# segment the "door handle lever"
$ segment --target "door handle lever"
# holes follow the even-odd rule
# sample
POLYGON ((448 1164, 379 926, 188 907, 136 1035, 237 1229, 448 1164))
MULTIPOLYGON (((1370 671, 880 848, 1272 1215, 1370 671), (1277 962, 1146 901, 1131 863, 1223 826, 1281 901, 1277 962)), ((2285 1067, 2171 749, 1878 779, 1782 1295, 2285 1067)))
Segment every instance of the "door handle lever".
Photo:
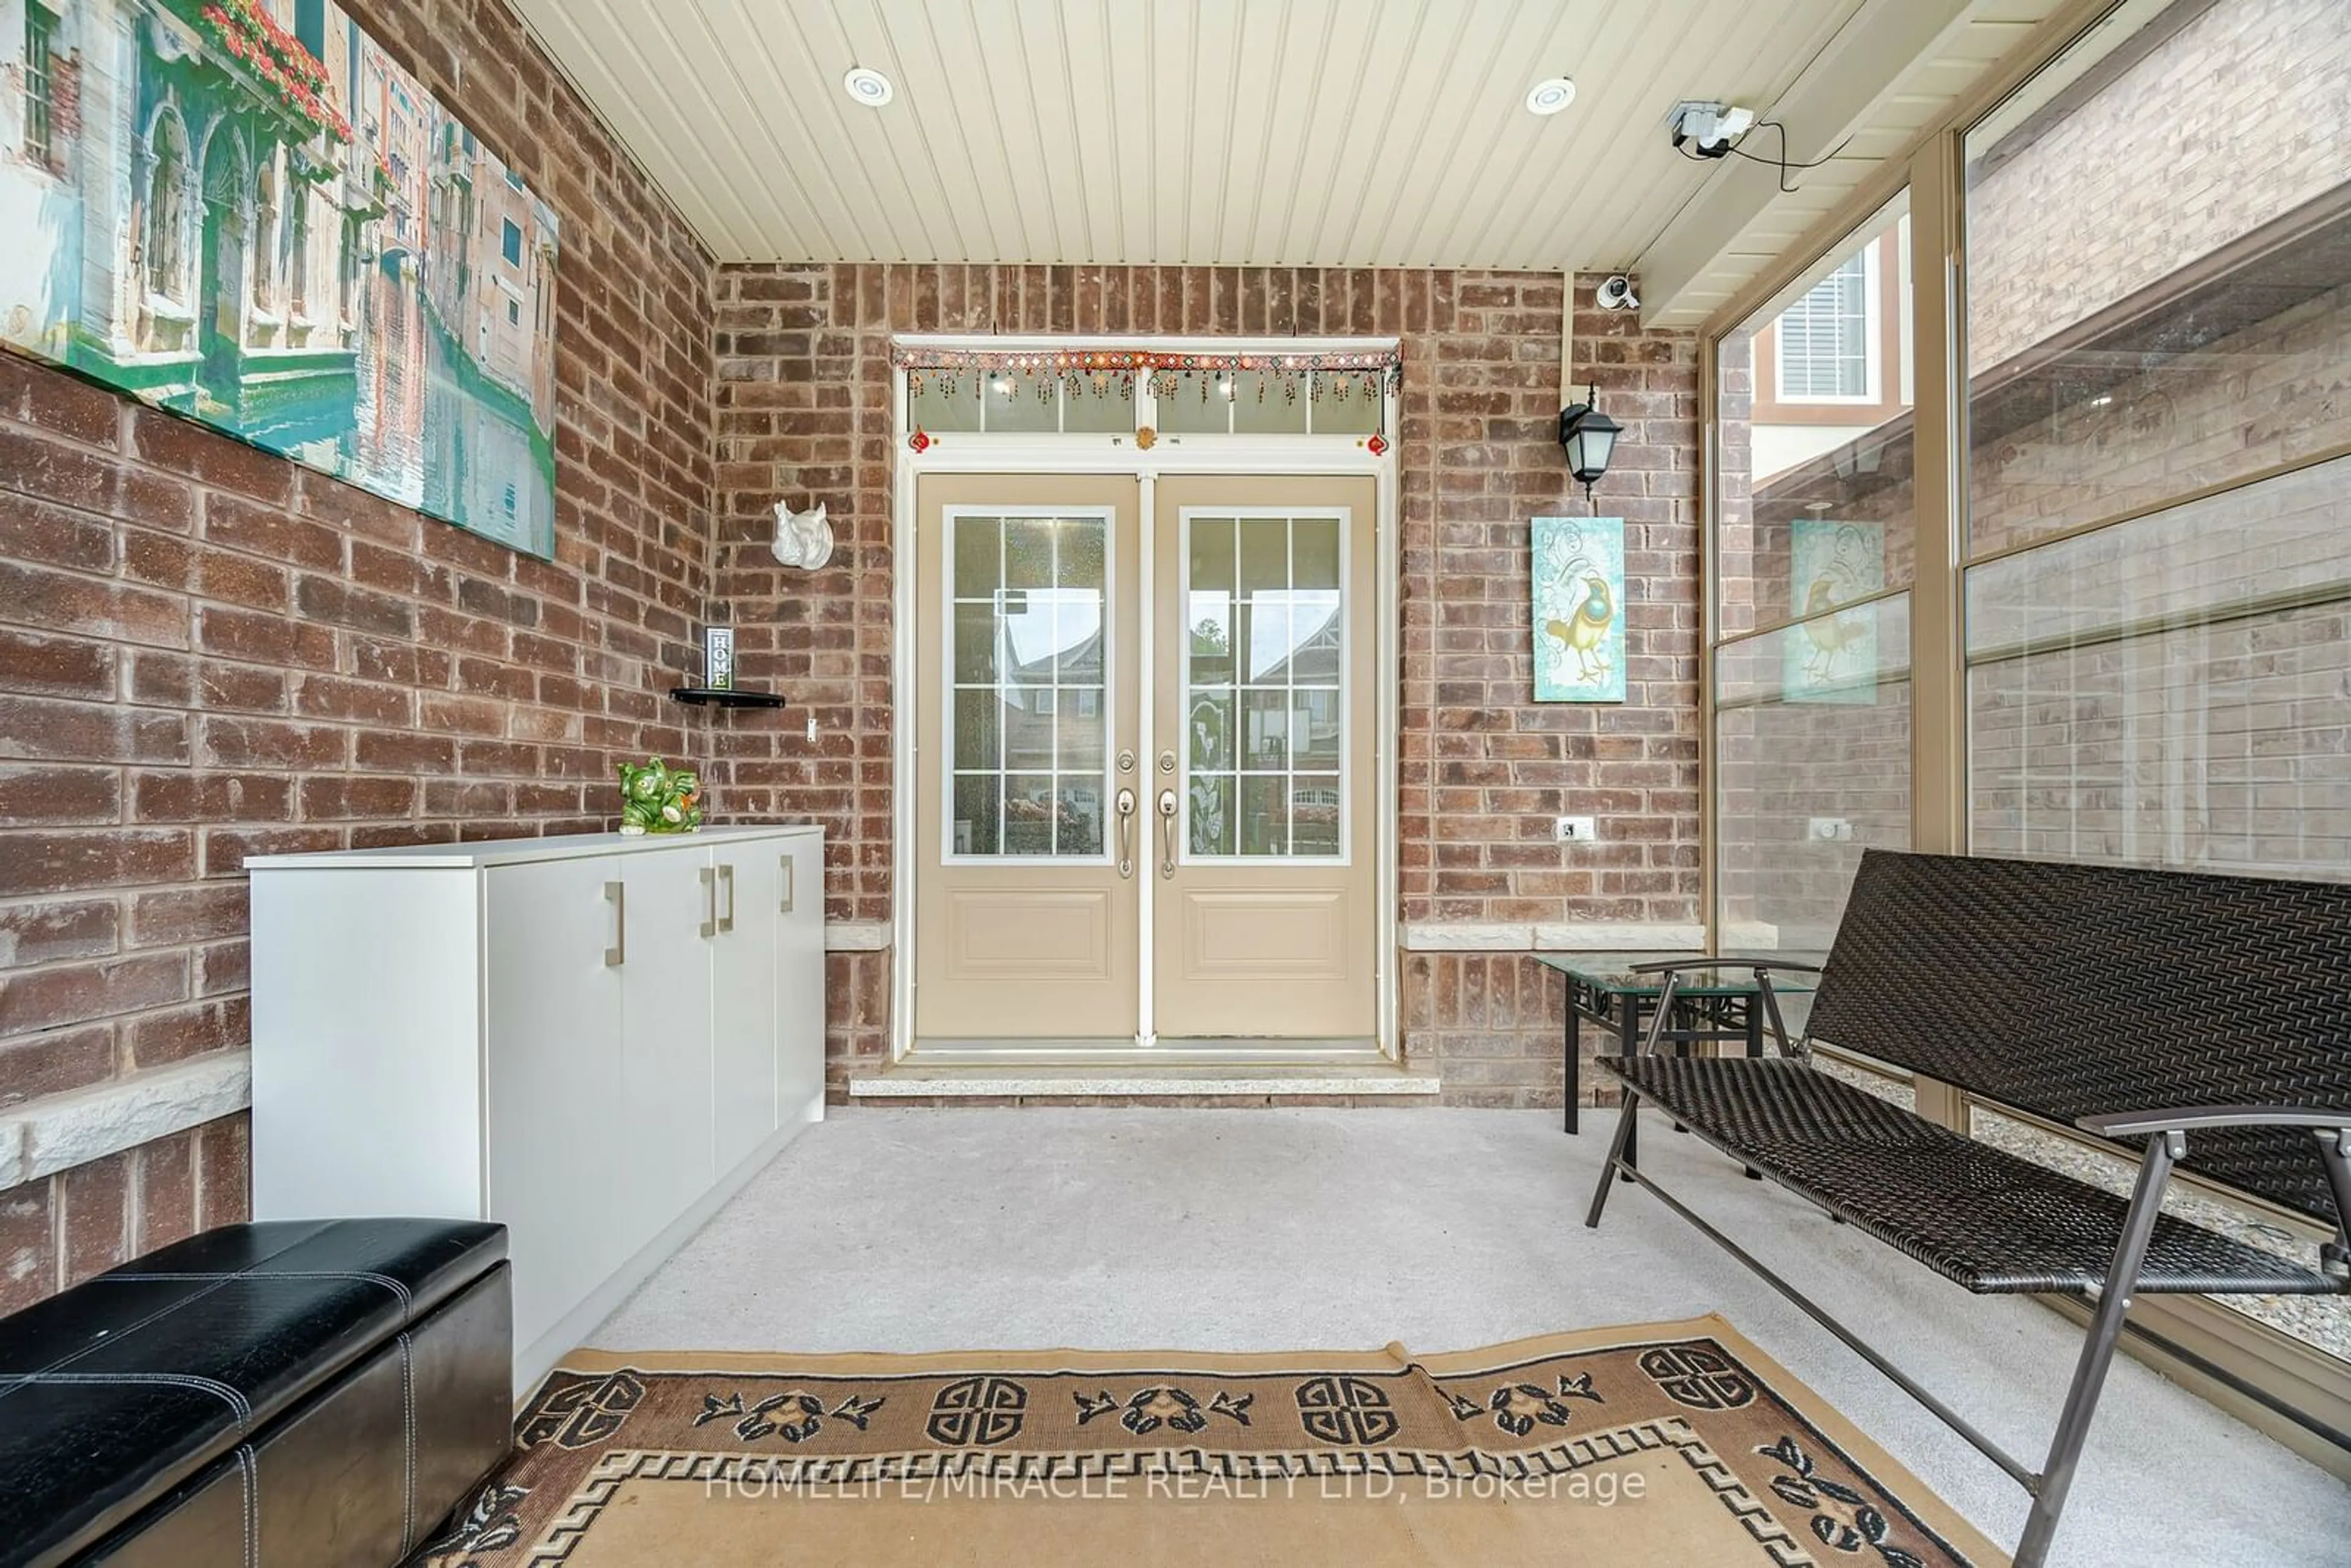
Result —
POLYGON ((1118 850, 1117 871, 1121 878, 1131 878, 1134 871, 1133 852, 1134 820, 1137 803, 1135 793, 1132 789, 1122 788, 1115 798, 1118 816, 1118 850))
POLYGON ((1161 821, 1162 854, 1160 873, 1163 879, 1172 880, 1176 873, 1176 826, 1178 810, 1178 800, 1174 789, 1162 790, 1158 800, 1158 810, 1161 821))

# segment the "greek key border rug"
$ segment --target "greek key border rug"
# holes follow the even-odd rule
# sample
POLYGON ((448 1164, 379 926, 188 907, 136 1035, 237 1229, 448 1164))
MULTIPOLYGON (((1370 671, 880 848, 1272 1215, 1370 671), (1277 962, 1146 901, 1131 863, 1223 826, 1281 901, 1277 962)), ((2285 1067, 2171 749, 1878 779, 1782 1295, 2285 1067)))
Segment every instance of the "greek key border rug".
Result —
POLYGON ((1452 1354, 1307 1352, 1264 1354, 1063 1352, 824 1356, 574 1353, 523 1406, 516 1457, 417 1562, 427 1568, 742 1568, 814 1563, 1425 1564, 1468 1563, 1943 1565, 2005 1563, 2005 1557, 1906 1470, 1719 1317, 1558 1334, 1452 1354))

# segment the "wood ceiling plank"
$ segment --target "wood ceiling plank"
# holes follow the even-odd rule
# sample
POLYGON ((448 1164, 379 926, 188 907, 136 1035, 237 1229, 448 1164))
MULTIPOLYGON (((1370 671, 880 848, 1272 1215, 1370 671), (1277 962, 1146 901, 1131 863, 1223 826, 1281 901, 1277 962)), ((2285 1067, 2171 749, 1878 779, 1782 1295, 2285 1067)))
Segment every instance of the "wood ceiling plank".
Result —
MULTIPOLYGON (((831 0, 830 4, 759 8, 761 43, 793 62, 809 85, 808 98, 798 103, 824 158, 831 159, 855 203, 861 198, 872 214, 864 227, 882 259, 901 260, 938 254, 931 230, 931 205, 917 197, 907 169, 891 142, 888 128, 897 117, 853 103, 841 84, 852 64, 888 69, 878 61, 859 59, 844 12, 866 7, 869 0, 831 0)), ((726 0, 741 9, 746 0, 726 0)))
POLYGON ((1116 259, 1131 262, 1149 260, 1155 214, 1155 167, 1150 132, 1154 94, 1150 84, 1154 41, 1149 27, 1122 24, 1105 28, 1103 47, 1113 117, 1111 123, 1115 140, 1118 188, 1116 259))
POLYGON ((1072 60, 1059 5, 1031 2, 1008 6, 1008 17, 1019 50, 1024 83, 1017 102, 1001 106, 1009 153, 1032 158, 1042 181, 1050 226, 1045 248, 1022 259, 1034 263, 1091 260, 1091 214, 1081 134, 1071 114, 1072 60))
POLYGON ((688 36, 666 28, 654 30, 639 44, 628 44, 629 30, 607 0, 580 0, 576 8, 584 15, 600 51, 615 59, 614 71, 625 73, 631 97, 653 113, 656 105, 677 126, 664 131, 659 141, 687 171, 688 189, 701 191, 710 210, 729 212, 749 246, 771 242, 773 215, 757 199, 751 155, 735 128, 695 81, 695 65, 689 56, 688 36), (692 103, 676 102, 680 94, 691 92, 692 103))
POLYGON ((1261 265, 1290 265, 1285 243, 1297 220, 1300 197, 1309 169, 1306 152, 1331 54, 1329 33, 1334 15, 1331 0, 1279 0, 1282 31, 1279 46, 1282 90, 1269 94, 1263 109, 1253 183, 1245 193, 1247 216, 1239 248, 1246 261, 1261 265))
POLYGON ((940 46, 954 84, 955 130, 966 139, 984 193, 993 210, 1000 250, 988 259, 1018 262, 1046 252, 1052 225, 1051 204, 1037 162, 1019 156, 1007 110, 1008 94, 1026 91, 1027 78, 1017 44, 1007 47, 1004 27, 1009 17, 1011 0, 944 0, 932 12, 940 29, 940 46))
POLYGON ((1190 264, 1212 265, 1227 261, 1218 241, 1226 222, 1238 85, 1243 71, 1242 50, 1247 36, 1237 0, 1196 0, 1192 9, 1194 83, 1185 113, 1165 125, 1170 139, 1189 144, 1184 176, 1184 205, 1178 260, 1190 264))
POLYGON ((1228 84, 1210 202, 1209 253, 1219 265, 1235 266, 1258 261, 1253 241, 1259 195, 1268 178, 1287 180, 1289 172, 1271 164, 1266 134, 1278 103, 1294 89, 1289 79, 1291 8, 1284 0, 1269 0, 1241 8, 1227 44, 1228 84))
POLYGON ((1495 77, 1502 51, 1521 18, 1521 0, 1480 0, 1479 4, 1453 7, 1449 17, 1434 18, 1433 36, 1425 39, 1398 89, 1396 111, 1378 125, 1378 154, 1339 242, 1343 255, 1374 265, 1395 265, 1427 204, 1446 183, 1479 190, 1488 184, 1483 160, 1458 161, 1467 130, 1476 127, 1478 146, 1487 146, 1508 131, 1508 122, 1495 113, 1497 98, 1520 96, 1495 77))
MULTIPOLYGON (((1821 70, 1855 89, 1847 24, 1955 0, 1655 0, 1638 12, 1562 0, 507 0, 724 258, 1552 269, 1627 265, 1716 190, 1770 169, 1691 166, 1661 127, 1679 96, 1724 96, 1770 108, 1821 70), (899 87, 876 115, 852 105, 839 78, 851 63, 883 69, 899 87), (1564 72, 1580 99, 1562 117, 1520 119, 1526 85, 1564 72)), ((2057 1, 1962 0, 1970 16, 1868 94, 1862 135, 1775 214, 1777 233, 1888 157, 2057 1)), ((1725 287, 1716 255, 1684 256, 1680 286, 1725 287)), ((1735 272, 1754 244, 1743 220, 1713 248, 1735 272)))
POLYGON ((689 164, 659 131, 653 118, 639 108, 648 99, 641 71, 624 76, 624 68, 639 64, 629 55, 617 56, 601 45, 592 30, 597 21, 591 13, 552 0, 522 0, 521 13, 529 30, 596 111, 717 255, 731 255, 748 243, 747 216, 732 204, 719 202, 695 179, 689 164))
POLYGON ((1079 158, 1083 221, 1081 259, 1097 264, 1125 259, 1123 233, 1123 166, 1127 158, 1132 128, 1119 113, 1109 41, 1114 27, 1102 7, 1089 0, 1061 0, 1061 24, 1065 53, 1066 108, 1063 131, 1079 158))
POLYGON ((1143 110, 1148 207, 1148 255, 1156 262, 1177 262, 1183 225, 1186 180, 1185 144, 1181 136, 1182 118, 1191 88, 1195 38, 1190 7, 1154 6, 1144 25, 1145 47, 1143 110))
POLYGON ((1635 186, 1659 183, 1684 189, 1695 183, 1688 170, 1677 166, 1662 124, 1672 101, 1711 79, 1718 50, 1710 48, 1703 64, 1683 59, 1667 84, 1666 62, 1675 40, 1709 37, 1719 47, 1721 36, 1698 26, 1707 0, 1663 0, 1650 9, 1641 30, 1605 32, 1596 92, 1583 92, 1562 118, 1571 120, 1570 136, 1548 191, 1552 200, 1531 199, 1496 209, 1497 224, 1489 232, 1490 251, 1505 265, 1558 270, 1617 265, 1612 249, 1622 223, 1618 214, 1635 186), (1590 179, 1590 170, 1607 169, 1614 178, 1604 183, 1590 179))
MULTIPOLYGON (((752 191, 768 191, 789 222, 796 207, 803 215, 792 226, 811 228, 813 243, 833 246, 841 259, 872 259, 883 248, 868 227, 878 216, 870 205, 853 201, 841 175, 847 160, 837 130, 822 124, 825 109, 810 103, 820 88, 803 49, 782 47, 737 0, 682 0, 667 12, 672 28, 646 30, 684 46, 670 52, 686 76, 664 86, 680 99, 674 107, 682 119, 717 127, 702 137, 707 146, 726 149, 730 171, 752 191)), ((650 59, 657 53, 649 41, 645 52, 650 59)))
POLYGON ((812 20, 804 26, 812 37, 822 32, 834 47, 812 62, 820 85, 831 85, 837 102, 871 141, 877 140, 887 153, 894 190, 902 193, 920 243, 906 246, 921 260, 969 252, 973 236, 965 225, 980 214, 973 204, 958 203, 915 106, 935 94, 934 81, 922 77, 927 50, 900 48, 900 33, 925 36, 927 29, 893 25, 890 8, 870 0, 831 0, 829 26, 812 20), (839 78, 855 65, 883 70, 898 90, 893 103, 878 111, 859 110, 840 89, 839 78))
MULTIPOLYGON (((1573 133, 1575 104, 1555 116, 1537 117, 1523 110, 1523 91, 1548 76, 1563 75, 1577 81, 1579 95, 1603 56, 1596 46, 1605 14, 1596 7, 1549 7, 1548 26, 1524 34, 1524 48, 1514 52, 1510 62, 1524 80, 1505 96, 1507 127, 1485 148, 1464 151, 1463 161, 1475 156, 1481 177, 1444 179, 1425 200, 1403 249, 1408 265, 1450 266, 1478 253, 1469 242, 1469 233, 1489 228, 1501 212, 1527 200, 1558 175, 1557 154, 1573 133)), ((1507 84, 1512 71, 1507 67, 1498 73, 1497 89, 1507 84)))
MULTIPOLYGON (((1348 26, 1362 26, 1369 43, 1367 59, 1361 74, 1325 78, 1324 92, 1337 114, 1331 178, 1303 192, 1301 206, 1311 212, 1301 258, 1307 264, 1343 267, 1355 259, 1344 249, 1344 237, 1379 166, 1384 130, 1399 121, 1415 122, 1396 107, 1401 91, 1422 50, 1441 46, 1432 35, 1444 31, 1443 22, 1432 18, 1430 0, 1407 5, 1397 3, 1349 13, 1348 26)), ((1452 13, 1461 0, 1454 0, 1446 9, 1452 13)))
POLYGON ((937 175, 940 198, 949 214, 961 248, 943 254, 956 257, 995 257, 1013 253, 1012 228, 1017 221, 1002 193, 1009 188, 1008 170, 1001 165, 1001 141, 967 135, 962 100, 967 94, 984 105, 986 94, 974 84, 969 57, 950 53, 964 16, 958 8, 942 5, 935 15, 893 3, 878 6, 904 73, 889 112, 903 110, 937 175))

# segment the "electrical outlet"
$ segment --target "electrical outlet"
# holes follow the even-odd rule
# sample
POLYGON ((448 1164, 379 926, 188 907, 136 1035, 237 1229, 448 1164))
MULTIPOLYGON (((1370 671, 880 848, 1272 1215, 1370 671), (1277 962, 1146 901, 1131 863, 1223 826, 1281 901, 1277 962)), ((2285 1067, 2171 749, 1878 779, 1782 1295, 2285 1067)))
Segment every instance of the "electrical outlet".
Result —
POLYGON ((1846 841, 1854 839, 1854 826, 1849 820, 1839 818, 1811 818, 1808 824, 1808 837, 1815 841, 1846 841))
POLYGON ((1595 819, 1590 816, 1562 816, 1554 819, 1554 838, 1559 842, 1590 842, 1597 839, 1595 819))

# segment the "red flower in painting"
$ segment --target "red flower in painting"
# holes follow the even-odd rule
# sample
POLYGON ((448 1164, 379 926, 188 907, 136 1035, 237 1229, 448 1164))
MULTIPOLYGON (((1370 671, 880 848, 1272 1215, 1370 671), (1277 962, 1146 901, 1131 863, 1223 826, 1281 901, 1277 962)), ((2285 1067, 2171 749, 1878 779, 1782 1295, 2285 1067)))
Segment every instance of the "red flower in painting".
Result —
POLYGON ((298 40, 278 25, 255 0, 209 0, 199 15, 215 44, 277 93, 283 106, 318 131, 343 142, 351 140, 351 126, 325 99, 331 84, 323 67, 298 40))

